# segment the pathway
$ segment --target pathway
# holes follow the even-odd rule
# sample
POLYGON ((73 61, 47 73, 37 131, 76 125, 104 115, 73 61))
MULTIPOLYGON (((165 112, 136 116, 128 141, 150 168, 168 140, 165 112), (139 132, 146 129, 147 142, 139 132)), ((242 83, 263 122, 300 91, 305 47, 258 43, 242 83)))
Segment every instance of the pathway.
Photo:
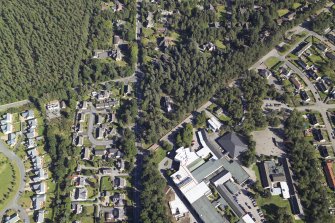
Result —
POLYGON ((30 101, 28 100, 23 100, 21 101, 15 102, 7 104, 1 105, 0 106, 0 111, 6 110, 10 108, 23 106, 24 105, 30 103, 30 101))

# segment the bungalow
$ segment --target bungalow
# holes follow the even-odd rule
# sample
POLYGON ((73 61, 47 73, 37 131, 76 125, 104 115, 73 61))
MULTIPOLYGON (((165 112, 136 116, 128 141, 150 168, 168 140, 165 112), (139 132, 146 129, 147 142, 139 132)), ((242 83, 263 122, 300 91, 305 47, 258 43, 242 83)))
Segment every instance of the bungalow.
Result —
POLYGON ((76 140, 77 144, 78 148, 79 147, 83 146, 83 142, 84 140, 83 136, 78 136, 76 140))
POLYGON ((320 78, 316 73, 314 70, 310 69, 306 71, 306 74, 311 78, 314 80, 319 80, 320 78))
POLYGON ((29 128, 34 129, 37 127, 37 119, 31 119, 27 121, 27 123, 29 127, 29 128))
POLYGON ((77 132, 79 133, 83 133, 84 129, 84 127, 82 123, 79 123, 79 124, 77 128, 77 132))
POLYGON ((327 52, 326 55, 329 59, 334 60, 335 60, 335 55, 333 53, 327 52))
POLYGON ((116 168, 120 171, 124 171, 125 167, 125 163, 124 160, 120 159, 116 161, 116 168))
POLYGON ((78 121, 80 122, 84 122, 85 120, 85 114, 81 113, 78 113, 77 118, 78 121))
POLYGON ((306 64, 306 63, 301 60, 297 60, 296 62, 299 66, 305 70, 310 69, 310 66, 306 64))
POLYGON ((124 96, 129 95, 130 94, 132 89, 131 90, 131 85, 130 84, 126 84, 124 87, 124 96))
POLYGON ((287 14, 286 14, 284 19, 288 21, 292 21, 295 17, 296 16, 296 12, 291 12, 287 14))
POLYGON ((51 111, 56 111, 60 110, 60 104, 58 100, 53 101, 49 102, 46 106, 46 110, 51 111))
POLYGON ((114 171, 110 168, 102 168, 100 169, 101 173, 101 174, 106 175, 111 175, 113 172, 114 171))
POLYGON ((33 209, 34 210, 38 210, 42 209, 43 206, 46 201, 46 194, 37 194, 39 195, 35 195, 32 197, 33 209))
POLYGON ((12 124, 8 123, 9 124, 1 125, 1 129, 4 134, 8 134, 13 132, 13 128, 12 124))
POLYGON ((114 179, 114 183, 115 187, 121 189, 125 187, 126 185, 126 180, 123 178, 119 177, 115 177, 114 179))
POLYGON ((216 119, 218 118, 215 118, 214 116, 212 117, 208 120, 208 125, 211 130, 215 132, 220 130, 221 126, 222 126, 221 122, 216 119))
POLYGON ((66 104, 65 101, 61 101, 60 105, 61 109, 65 109, 66 108, 66 104))
POLYGON ((15 223, 19 221, 20 219, 20 218, 17 213, 14 214, 9 217, 5 218, 5 219, 4 223, 15 223))
POLYGON ((109 156, 110 157, 115 157, 117 153, 119 150, 115 148, 110 148, 106 150, 108 151, 107 152, 109 156))
POLYGON ((37 214, 36 221, 36 223, 43 223, 44 221, 44 215, 45 211, 43 210, 39 210, 37 214))
POLYGON ((96 124, 100 125, 101 124, 102 124, 104 120, 103 116, 99 115, 97 115, 96 118, 96 124))
POLYGON ((291 70, 286 67, 283 66, 279 68, 279 70, 280 74, 284 76, 288 79, 291 75, 292 74, 292 70, 291 70))
POLYGON ((269 70, 267 69, 259 69, 259 74, 263 77, 267 79, 269 79, 269 78, 272 74, 273 73, 269 70))
POLYGON ((308 119, 310 123, 313 127, 315 127, 319 125, 319 122, 318 122, 315 114, 311 113, 309 114, 307 114, 308 119))
POLYGON ((1 124, 10 123, 12 122, 13 116, 11 113, 7 113, 3 116, 3 120, 1 120, 1 124))
POLYGON ((124 209, 120 207, 115 208, 113 210, 113 214, 114 218, 120 221, 125 219, 125 216, 124 209))
POLYGON ((319 142, 325 142, 326 140, 324 138, 320 129, 315 129, 315 127, 312 131, 313 135, 315 140, 319 142))
POLYGON ((167 97, 163 97, 163 105, 166 112, 170 112, 172 111, 171 100, 170 98, 166 96, 167 97))
POLYGON ((32 184, 32 188, 35 192, 37 194, 45 194, 46 192, 46 184, 43 180, 43 182, 35 183, 37 184, 32 184))
POLYGON ((76 178, 75 182, 75 186, 82 187, 84 187, 86 184, 86 178, 81 176, 80 176, 76 178))
POLYGON ((48 174, 43 170, 45 169, 40 168, 42 169, 39 169, 36 171, 35 172, 36 175, 33 177, 32 178, 33 182, 38 182, 42 180, 44 180, 48 178, 48 174))
POLYGON ((29 139, 35 138, 35 130, 33 129, 28 129, 26 133, 26 137, 29 139))
POLYGON ((94 50, 94 54, 93 59, 105 59, 111 57, 111 51, 99 50, 94 50))
POLYGON ((33 158, 32 157, 32 161, 34 169, 41 169, 42 167, 42 158, 38 156, 37 156, 33 158))
POLYGON ((318 147, 320 154, 323 158, 329 158, 330 156, 328 152, 328 150, 326 146, 320 145, 318 147))
POLYGON ((90 160, 91 156, 90 158, 91 152, 91 150, 89 148, 85 147, 83 151, 83 159, 86 160, 90 160))
POLYGON ((12 133, 8 134, 8 140, 7 141, 8 145, 13 146, 15 145, 16 141, 16 134, 15 133, 12 133))
POLYGON ((328 93, 328 89, 323 82, 324 81, 318 81, 317 83, 316 81, 316 85, 318 89, 318 90, 324 93, 328 93))
POLYGON ((120 44, 121 40, 120 36, 118 35, 114 35, 113 38, 113 44, 116 45, 120 44))
POLYGON ((36 144, 35 139, 31 139, 29 138, 26 143, 27 148, 30 149, 36 147, 36 144))
POLYGON ((87 189, 84 187, 80 188, 75 188, 75 193, 74 197, 77 201, 78 200, 82 201, 87 199, 88 193, 87 189))
POLYGON ((95 149, 94 151, 94 155, 97 156, 102 156, 106 155, 106 150, 99 150, 95 149))
POLYGON ((96 129, 96 138, 99 139, 103 139, 104 137, 104 129, 99 127, 99 128, 96 129))
POLYGON ((310 101, 310 98, 306 92, 307 91, 301 90, 300 93, 301 99, 306 102, 310 101))
POLYGON ((116 45, 116 49, 112 50, 111 53, 111 57, 116 61, 121 61, 123 56, 123 55, 119 47, 117 46, 116 45))
POLYGON ((328 51, 328 47, 321 43, 317 43, 316 46, 318 49, 324 53, 328 51))
POLYGON ((34 149, 27 150, 28 157, 33 158, 37 156, 38 154, 37 149, 36 148, 32 148, 34 149))
POLYGON ((301 90, 303 87, 301 83, 294 77, 290 77, 289 79, 293 85, 294 85, 296 89, 301 90))
POLYGON ((305 44, 299 51, 298 51, 296 55, 299 57, 301 57, 305 52, 307 50, 312 46, 312 43, 310 42, 306 43, 305 44))
POLYGON ((333 161, 329 160, 327 160, 327 161, 323 163, 323 166, 325 173, 327 181, 329 187, 334 190, 335 188, 335 179, 333 167, 333 161))
POLYGON ((82 107, 80 107, 84 110, 88 109, 88 102, 87 101, 83 101, 82 103, 82 107))
POLYGON ((20 115, 26 120, 27 120, 35 118, 34 113, 34 111, 32 110, 28 110, 24 112, 20 115))

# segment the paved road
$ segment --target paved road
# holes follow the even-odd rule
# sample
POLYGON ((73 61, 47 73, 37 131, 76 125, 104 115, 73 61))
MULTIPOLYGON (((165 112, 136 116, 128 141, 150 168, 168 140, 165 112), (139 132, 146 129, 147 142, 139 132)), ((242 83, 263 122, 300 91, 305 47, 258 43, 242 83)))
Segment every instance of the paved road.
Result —
POLYGON ((3 105, 0 105, 0 111, 10 109, 8 108, 19 107, 26 104, 30 103, 30 101, 28 100, 23 100, 21 101, 15 102, 3 105))
POLYGON ((15 182, 20 184, 19 185, 19 190, 18 190, 13 198, 1 212, 0 210, 0 216, 3 216, 6 210, 11 209, 17 210, 19 213, 21 219, 26 220, 26 222, 30 222, 29 218, 27 214, 23 208, 19 205, 19 202, 20 194, 24 192, 25 182, 25 168, 23 162, 13 151, 9 150, 5 144, 1 141, 0 142, 0 152, 1 152, 8 157, 10 161, 14 162, 18 167, 20 176, 20 182, 15 182))

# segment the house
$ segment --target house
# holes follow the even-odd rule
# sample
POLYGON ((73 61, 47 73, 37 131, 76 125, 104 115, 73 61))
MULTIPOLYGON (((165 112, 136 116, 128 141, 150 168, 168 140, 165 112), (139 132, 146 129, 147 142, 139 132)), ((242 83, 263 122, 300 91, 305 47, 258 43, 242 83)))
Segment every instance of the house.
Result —
POLYGON ((107 99, 111 96, 110 95, 109 91, 105 90, 100 91, 97 95, 97 99, 100 101, 102 101, 107 99))
POLYGON ((29 128, 34 129, 37 127, 37 119, 31 119, 27 121, 27 123, 29 127, 29 128))
POLYGON ((217 141, 221 148, 228 153, 231 158, 235 159, 242 153, 248 150, 248 146, 242 141, 242 137, 237 134, 238 133, 232 132, 230 132, 220 137, 217 141))
POLYGON ((335 61, 335 55, 333 53, 327 52, 326 55, 328 58, 334 61, 335 61))
POLYGON ((93 59, 104 59, 108 58, 112 56, 112 52, 111 51, 99 50, 95 50, 94 52, 93 59))
POLYGON ((117 0, 115 0, 114 5, 112 8, 114 12, 118 12, 123 10, 124 5, 120 2, 117 0))
POLYGON ((168 47, 173 44, 173 39, 169 37, 165 37, 167 36, 160 38, 158 40, 159 43, 158 46, 164 49, 168 47))
POLYGON ((37 156, 35 157, 34 157, 31 159, 33 164, 34 169, 41 169, 42 167, 42 158, 38 156, 37 156))
POLYGON ((118 150, 115 155, 116 156, 114 157, 118 159, 123 157, 125 155, 119 150, 118 150))
POLYGON ((299 66, 305 70, 310 69, 310 66, 306 64, 306 63, 301 60, 296 60, 296 62, 299 66))
POLYGON ((19 221, 20 219, 20 218, 16 212, 15 214, 13 214, 9 217, 5 218, 4 223, 15 223, 19 221))
POLYGON ((269 78, 272 74, 273 73, 269 70, 267 69, 259 69, 259 74, 263 77, 267 79, 269 79, 269 78))
POLYGON ((223 109, 220 107, 218 106, 214 108, 213 111, 216 116, 219 116, 223 114, 223 109))
POLYGON ((294 18, 295 20, 296 12, 291 12, 286 14, 284 19, 287 21, 292 21, 294 18))
POLYGON ((306 43, 304 43, 305 45, 295 54, 299 57, 301 57, 312 45, 312 43, 310 42, 306 43))
POLYGON ((113 212, 112 211, 108 211, 104 213, 105 221, 108 222, 112 221, 114 219, 113 212))
POLYGON ((273 188, 277 187, 277 183, 284 182, 286 182, 286 180, 284 168, 281 162, 275 163, 275 161, 271 160, 267 161, 264 161, 258 164, 261 181, 263 188, 273 188))
POLYGON ((83 101, 82 104, 81 108, 84 110, 88 109, 88 102, 87 101, 83 101))
POLYGON ((310 101, 310 98, 306 92, 307 91, 301 90, 300 93, 301 99, 306 102, 310 101))
POLYGON ((116 168, 120 171, 124 171, 125 167, 125 163, 124 160, 120 159, 119 158, 116 162, 116 168))
POLYGON ((130 94, 132 89, 131 90, 131 85, 130 84, 126 84, 125 86, 124 84, 124 96, 126 96, 130 94))
POLYGON ((35 138, 35 130, 33 129, 28 129, 26 133, 26 137, 29 139, 35 138))
POLYGON ((115 177, 114 180, 114 184, 116 188, 121 188, 119 189, 125 188, 126 184, 126 180, 124 178, 120 177, 115 177))
POLYGON ((106 175, 111 175, 113 172, 114 171, 110 168, 102 168, 100 169, 101 173, 101 174, 106 175))
POLYGON ((35 139, 27 139, 26 145, 28 149, 30 149, 36 147, 35 139))
POLYGON ((324 53, 326 53, 328 51, 328 47, 321 43, 317 43, 316 46, 318 49, 324 53))
POLYGON ((41 169, 36 170, 35 173, 36 175, 33 177, 32 178, 33 182, 39 182, 48 178, 48 176, 47 172, 43 171, 45 170, 41 168, 41 169))
POLYGON ((77 132, 79 133, 83 133, 84 129, 84 127, 82 123, 79 123, 79 124, 77 128, 77 132))
POLYGON ((207 51, 211 52, 216 50, 216 45, 211 42, 209 42, 207 43, 202 45, 200 48, 201 51, 207 51))
POLYGON ((166 112, 168 112, 172 111, 172 109, 171 102, 172 102, 170 98, 166 96, 164 97, 163 98, 163 105, 166 112))
POLYGON ((78 136, 76 140, 77 144, 78 148, 79 147, 83 146, 83 142, 84 140, 83 136, 78 136))
POLYGON ((60 105, 61 109, 65 109, 66 108, 66 104, 65 101, 61 101, 60 105))
POLYGON ((15 145, 16 141, 16 134, 14 133, 9 133, 8 136, 8 140, 7 141, 8 145, 13 146, 15 145))
POLYGON ((212 117, 209 119, 208 119, 207 123, 208 121, 208 125, 211 130, 215 132, 220 130, 220 129, 222 125, 220 121, 218 121, 214 116, 212 117))
POLYGON ((314 113, 310 113, 308 114, 307 115, 308 119, 310 123, 313 127, 315 127, 319 125, 319 122, 318 122, 315 114, 314 113))
POLYGON ((44 223, 44 215, 45 211, 43 210, 39 210, 37 214, 36 221, 36 223, 44 223))
POLYGON ((121 61, 123 56, 123 55, 119 47, 120 46, 116 46, 116 49, 112 50, 111 53, 111 57, 116 61, 121 61))
POLYGON ((124 208, 118 207, 117 207, 113 209, 113 214, 114 218, 120 221, 125 219, 125 217, 124 208))
POLYGON ((36 148, 34 148, 26 151, 28 156, 28 157, 33 158, 37 156, 38 154, 38 153, 36 148))
POLYGON ((13 128, 12 124, 8 123, 9 124, 1 125, 1 129, 4 134, 9 134, 13 132, 13 128))
POLYGON ((154 16, 152 12, 150 12, 149 10, 148 15, 146 19, 147 24, 146 27, 148 28, 152 28, 154 25, 154 21, 153 20, 154 16))
POLYGON ((35 118, 34 113, 34 111, 32 110, 28 110, 24 112, 20 115, 26 120, 27 120, 35 118))
POLYGON ((87 199, 88 193, 87 189, 84 187, 80 188, 75 188, 75 193, 74 197, 77 201, 78 200, 82 201, 87 199))
POLYGON ((85 122, 85 114, 83 113, 78 113, 77 116, 77 120, 80 122, 85 122))
POLYGON ((106 155, 106 150, 99 150, 95 149, 94 151, 94 155, 97 156, 102 156, 106 155))
POLYGON ((39 195, 34 195, 32 198, 33 210, 38 210, 42 209, 46 201, 46 194, 37 194, 39 195))
POLYGON ((290 77, 289 79, 293 85, 294 85, 296 89, 301 90, 303 87, 301 83, 294 77, 290 77))
POLYGON ((323 168, 326 176, 327 182, 329 187, 334 190, 335 188, 335 179, 333 167, 333 161, 329 160, 328 160, 323 163, 323 168))
POLYGON ((11 113, 7 113, 3 116, 3 120, 1 120, 1 124, 11 123, 13 119, 13 115, 11 113))
POLYGON ((113 44, 116 45, 120 44, 121 39, 119 35, 114 35, 113 40, 113 44))
POLYGON ((329 90, 326 86, 323 81, 317 81, 319 82, 315 82, 317 83, 315 84, 318 90, 324 93, 328 93, 328 89, 329 90))
POLYGON ((74 183, 76 185, 74 186, 83 187, 86 185, 86 178, 81 176, 78 176, 75 181, 74 183))
POLYGON ((319 142, 325 142, 326 140, 324 138, 320 129, 314 129, 316 128, 312 129, 312 132, 315 140, 319 142))
POLYGON ((102 124, 104 120, 103 116, 99 115, 97 115, 96 118, 96 124, 100 125, 101 124, 102 124))
POLYGON ((81 204, 77 203, 71 203, 71 209, 75 214, 79 214, 82 213, 83 207, 81 204))
POLYGON ((86 160, 90 160, 91 150, 89 148, 85 147, 83 151, 83 159, 86 160))
POLYGON ((57 100, 49 102, 46 106, 46 110, 51 111, 59 111, 60 109, 60 102, 57 100))
POLYGON ((328 151, 327 147, 322 145, 319 145, 318 147, 320 154, 323 158, 329 158, 330 157, 328 151))
POLYGON ((109 148, 108 147, 107 152, 110 158, 111 157, 115 157, 117 153, 119 150, 115 148, 109 148))
POLYGON ((316 73, 314 70, 310 69, 306 71, 306 74, 311 78, 314 80, 319 80, 320 78, 316 73))
POLYGON ((283 66, 279 68, 279 70, 280 74, 284 76, 288 79, 291 75, 292 74, 292 70, 291 70, 286 67, 283 66))
POLYGON ((46 192, 46 184, 43 180, 43 182, 35 183, 37 184, 32 184, 32 188, 35 192, 37 194, 45 194, 46 192))

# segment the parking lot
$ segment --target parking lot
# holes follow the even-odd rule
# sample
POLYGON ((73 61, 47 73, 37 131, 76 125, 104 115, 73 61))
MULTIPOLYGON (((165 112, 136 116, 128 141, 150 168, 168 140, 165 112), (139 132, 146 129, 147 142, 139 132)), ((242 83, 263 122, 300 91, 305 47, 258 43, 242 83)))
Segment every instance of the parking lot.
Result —
POLYGON ((282 129, 278 128, 267 128, 264 130, 260 131, 256 131, 252 133, 254 139, 256 143, 256 154, 259 155, 261 154, 269 156, 271 155, 274 156, 280 156, 285 153, 284 148, 283 139, 280 137, 282 133, 282 129))
POLYGON ((238 194, 234 196, 235 199, 242 209, 252 217, 255 222, 264 222, 264 218, 263 214, 260 209, 257 205, 256 200, 249 196, 249 192, 247 190, 247 186, 244 186, 238 194))

